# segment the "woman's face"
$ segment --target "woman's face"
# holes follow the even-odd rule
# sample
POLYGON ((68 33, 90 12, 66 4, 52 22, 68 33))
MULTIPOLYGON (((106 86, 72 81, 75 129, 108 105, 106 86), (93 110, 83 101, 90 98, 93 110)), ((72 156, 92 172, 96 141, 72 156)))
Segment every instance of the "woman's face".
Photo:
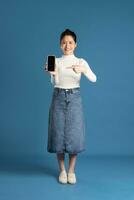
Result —
POLYGON ((66 35, 66 37, 65 35, 61 41, 61 48, 64 54, 65 55, 69 55, 73 54, 74 51, 77 45, 74 40, 72 36, 68 35, 66 35))

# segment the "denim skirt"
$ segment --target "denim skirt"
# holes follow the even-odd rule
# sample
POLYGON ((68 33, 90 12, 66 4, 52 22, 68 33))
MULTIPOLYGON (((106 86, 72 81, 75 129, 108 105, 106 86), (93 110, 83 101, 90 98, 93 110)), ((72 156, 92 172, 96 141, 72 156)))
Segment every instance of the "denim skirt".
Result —
POLYGON ((85 129, 84 118, 82 100, 80 92, 80 87, 71 89, 67 89, 57 88, 55 87, 53 91, 52 98, 49 110, 48 129, 48 136, 47 151, 51 153, 63 153, 76 154, 81 152, 85 150, 85 129))

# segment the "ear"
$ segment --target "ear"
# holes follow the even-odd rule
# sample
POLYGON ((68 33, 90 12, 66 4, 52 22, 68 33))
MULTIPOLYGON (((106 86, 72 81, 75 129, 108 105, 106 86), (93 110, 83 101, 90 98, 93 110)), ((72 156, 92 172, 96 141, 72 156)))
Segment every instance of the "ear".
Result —
POLYGON ((77 46, 77 42, 75 45, 75 49, 77 46))

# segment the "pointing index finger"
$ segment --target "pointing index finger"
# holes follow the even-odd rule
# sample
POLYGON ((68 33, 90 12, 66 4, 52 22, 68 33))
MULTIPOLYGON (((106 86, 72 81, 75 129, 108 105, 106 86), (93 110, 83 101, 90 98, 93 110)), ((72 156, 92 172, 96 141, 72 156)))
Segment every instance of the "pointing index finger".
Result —
POLYGON ((65 68, 69 69, 73 69, 75 67, 73 66, 70 66, 65 68))

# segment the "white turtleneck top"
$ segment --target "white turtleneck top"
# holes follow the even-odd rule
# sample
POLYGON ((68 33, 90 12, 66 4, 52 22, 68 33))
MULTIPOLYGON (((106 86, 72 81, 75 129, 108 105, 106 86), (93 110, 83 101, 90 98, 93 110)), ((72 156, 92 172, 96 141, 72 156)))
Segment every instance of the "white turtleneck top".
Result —
POLYGON ((70 68, 66 68, 69 67, 71 67, 73 65, 83 65, 87 68, 87 72, 86 73, 82 73, 92 82, 96 82, 97 78, 96 76, 91 69, 87 62, 87 61, 82 58, 78 58, 73 54, 71 55, 63 55, 59 58, 56 58, 55 63, 55 70, 57 71, 56 75, 51 75, 51 82, 54 86, 55 87, 67 89, 73 88, 80 87, 80 85, 81 73, 78 73, 74 72, 74 70, 70 68))

